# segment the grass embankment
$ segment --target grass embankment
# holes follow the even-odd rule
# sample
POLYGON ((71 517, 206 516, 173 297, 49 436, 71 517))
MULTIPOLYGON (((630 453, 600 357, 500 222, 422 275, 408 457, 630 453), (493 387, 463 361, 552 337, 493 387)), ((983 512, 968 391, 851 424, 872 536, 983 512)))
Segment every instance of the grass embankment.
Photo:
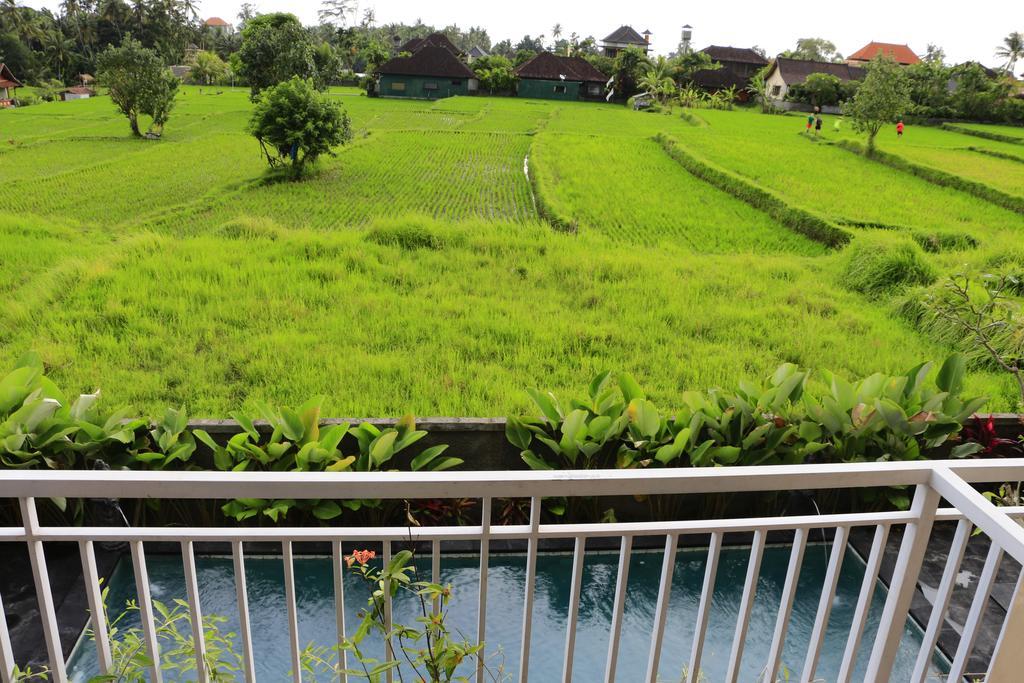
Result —
MULTIPOLYGON (((1 198, 13 213, 0 224, 0 364, 9 366, 28 349, 40 350, 53 375, 71 390, 102 390, 109 401, 148 410, 183 402, 194 415, 217 416, 253 397, 291 405, 323 392, 329 414, 505 415, 526 408, 525 386, 569 392, 602 369, 631 371, 667 410, 677 404, 682 389, 734 384, 737 378, 762 376, 785 361, 857 375, 899 370, 948 353, 948 344, 934 341, 894 313, 894 301, 916 282, 882 260, 869 297, 844 272, 859 240, 870 234, 899 261, 907 236, 936 235, 935 253, 908 252, 941 277, 967 263, 973 269, 1020 253, 1021 216, 827 145, 809 145, 796 134, 800 121, 745 112, 699 112, 711 125, 696 128, 677 115, 639 114, 614 106, 475 97, 431 103, 342 97, 358 138, 305 182, 265 184, 257 145, 243 132, 250 105, 243 91, 203 94, 187 87, 161 142, 128 140, 127 125, 104 99, 51 104, 0 113, 6 143, 0 153, 1 198), (854 236, 852 244, 836 253, 686 170, 652 140, 658 133, 673 137, 684 152, 854 236), (555 232, 537 216, 522 162, 532 144, 531 168, 544 198, 580 230, 576 235, 555 232)), ((970 392, 994 395, 993 409, 1008 407, 1014 390, 1002 377, 983 371, 972 375, 970 392)))

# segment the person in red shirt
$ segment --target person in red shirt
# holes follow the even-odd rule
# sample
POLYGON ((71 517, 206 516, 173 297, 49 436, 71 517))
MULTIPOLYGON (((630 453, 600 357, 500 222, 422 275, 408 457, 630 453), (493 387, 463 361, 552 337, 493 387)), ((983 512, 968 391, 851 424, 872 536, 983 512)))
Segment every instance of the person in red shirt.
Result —
POLYGON ((898 138, 902 138, 904 130, 904 123, 902 119, 900 119, 897 124, 896 129, 898 138))

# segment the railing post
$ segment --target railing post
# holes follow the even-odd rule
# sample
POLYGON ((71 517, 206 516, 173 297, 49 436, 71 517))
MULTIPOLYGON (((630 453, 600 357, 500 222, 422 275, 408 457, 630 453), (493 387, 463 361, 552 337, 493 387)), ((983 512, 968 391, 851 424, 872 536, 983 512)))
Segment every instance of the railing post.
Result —
POLYGON ((40 527, 34 498, 21 498, 20 503, 24 526, 28 541, 30 562, 33 571, 43 633, 49 660, 50 674, 55 681, 66 681, 65 664, 56 616, 56 611, 46 563, 43 542, 37 539, 40 527))
POLYGON ((1024 649, 1018 646, 1024 642, 1024 592, 1021 587, 1024 582, 1024 569, 1019 579, 994 652, 986 678, 986 683, 998 683, 1018 680, 1020 673, 1024 668, 1024 649), (1008 643, 1010 647, 1003 647, 1008 643))
POLYGON ((10 683, 13 678, 13 672, 15 665, 12 647, 7 626, 6 618, 3 606, 2 599, 0 599, 0 680, 4 683, 10 683))
POLYGON ((940 497, 938 492, 928 484, 918 484, 910 510, 916 520, 906 525, 897 561, 864 680, 876 683, 883 683, 889 681, 896 654, 898 650, 912 599, 927 547, 940 497))

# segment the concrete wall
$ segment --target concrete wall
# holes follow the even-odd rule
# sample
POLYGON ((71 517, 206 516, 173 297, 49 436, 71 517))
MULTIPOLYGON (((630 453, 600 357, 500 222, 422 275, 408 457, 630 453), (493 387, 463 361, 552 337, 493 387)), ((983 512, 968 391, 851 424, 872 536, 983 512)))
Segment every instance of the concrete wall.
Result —
POLYGON ((780 74, 780 70, 776 68, 766 80, 766 95, 768 99, 777 102, 785 99, 789 87, 780 74), (776 94, 775 87, 780 88, 776 94))
POLYGON ((461 95, 469 95, 471 79, 458 79, 434 77, 381 75, 378 93, 383 97, 398 97, 420 99, 438 99, 461 95))

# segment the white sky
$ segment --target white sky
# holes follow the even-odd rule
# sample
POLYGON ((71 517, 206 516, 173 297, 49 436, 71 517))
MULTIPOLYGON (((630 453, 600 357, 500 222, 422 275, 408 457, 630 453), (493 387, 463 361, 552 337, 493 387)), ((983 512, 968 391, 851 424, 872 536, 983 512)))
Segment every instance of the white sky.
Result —
MULTIPOLYGON (((872 40, 908 44, 921 55, 930 41, 942 46, 951 62, 975 60, 994 67, 998 64, 992 53, 1010 31, 1024 31, 1024 3, 1019 0, 995 0, 954 8, 949 0, 779 0, 769 3, 752 0, 693 3, 640 0, 614 2, 589 0, 440 0, 359 0, 361 9, 374 7, 378 23, 423 21, 440 27, 454 22, 461 27, 484 26, 495 42, 508 37, 514 42, 526 34, 550 36, 553 24, 561 23, 566 37, 573 31, 600 39, 622 24, 652 31, 655 52, 668 53, 677 45, 682 24, 693 25, 695 49, 711 44, 747 47, 755 44, 765 48, 770 56, 792 47, 800 37, 821 37, 831 40, 845 56, 872 40)), ((319 0, 256 0, 260 12, 291 11, 307 24, 316 23, 319 0)), ((234 24, 241 0, 200 0, 203 16, 219 16, 234 24)), ((26 0, 28 5, 57 7, 58 0, 26 0)))

